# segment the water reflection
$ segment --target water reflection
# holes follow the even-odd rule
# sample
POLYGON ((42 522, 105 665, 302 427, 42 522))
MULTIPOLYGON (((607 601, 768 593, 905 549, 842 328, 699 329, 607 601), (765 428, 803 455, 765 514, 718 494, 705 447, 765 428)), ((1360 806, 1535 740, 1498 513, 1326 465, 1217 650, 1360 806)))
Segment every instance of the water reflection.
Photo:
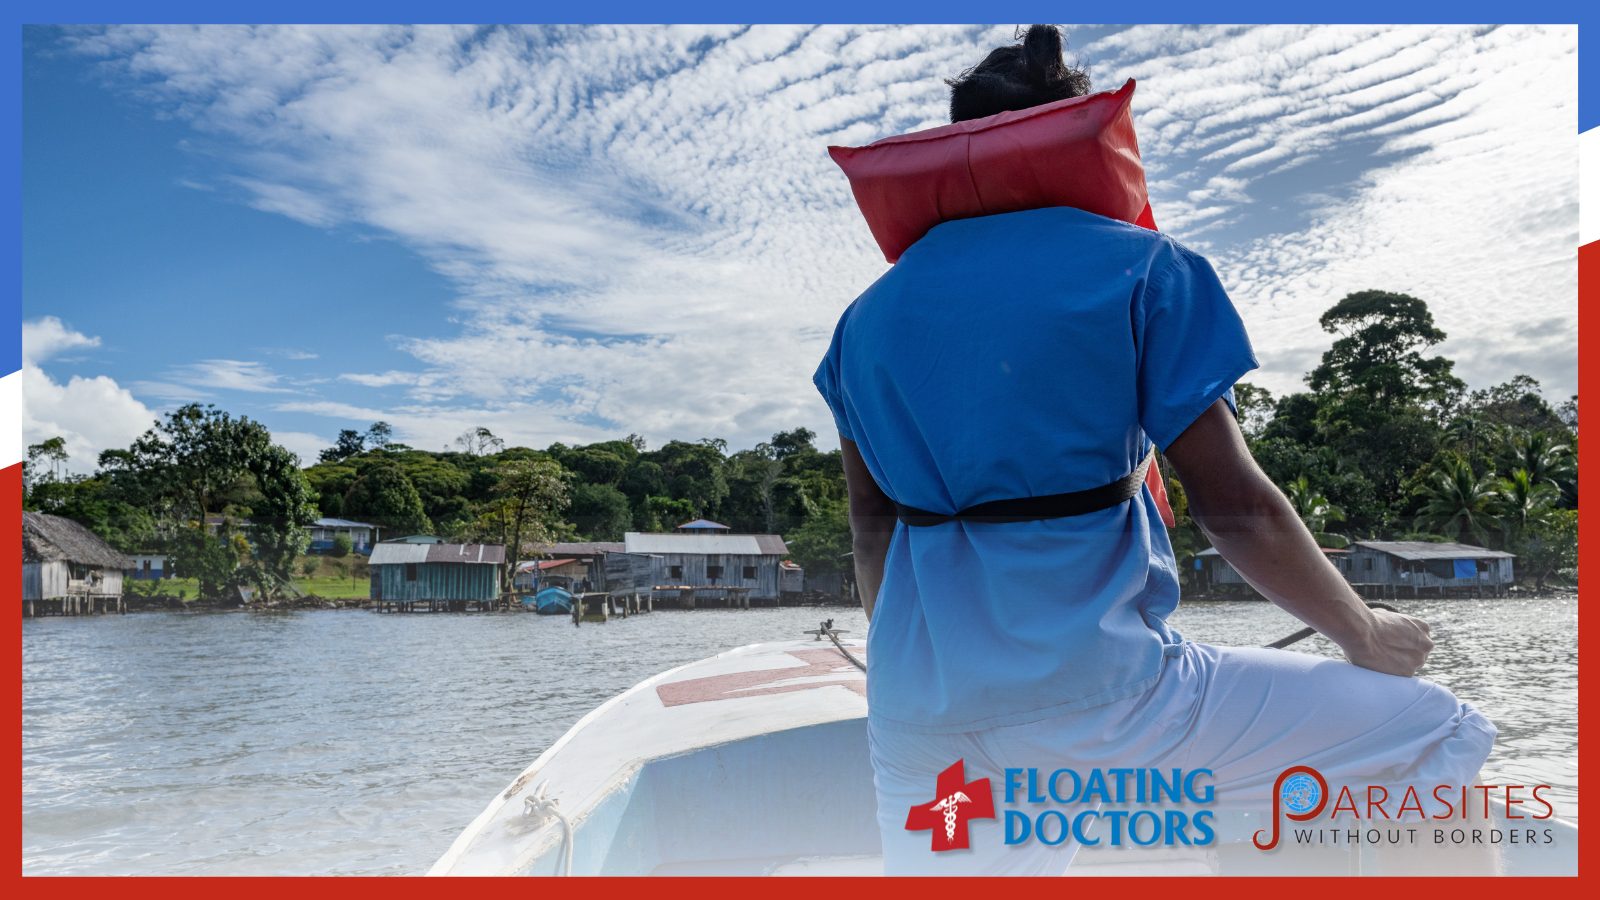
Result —
MULTIPOLYGON (((39 619, 23 623, 23 867, 28 874, 387 874, 424 870, 495 792, 591 707, 653 673, 741 644, 794 637, 826 615, 861 636, 865 622, 859 611, 780 610, 668 612, 575 629, 562 618, 521 615, 377 616, 362 612, 146 614, 81 620, 39 619)), ((1576 599, 1399 602, 1435 624, 1440 646, 1425 674, 1478 704, 1502 729, 1490 770, 1505 777, 1552 782, 1562 815, 1576 812, 1576 599)), ((1299 623, 1265 603, 1186 604, 1173 619, 1191 640, 1259 645, 1293 631, 1299 623)), ((1316 638, 1297 646, 1312 652, 1336 653, 1329 643, 1316 638)))

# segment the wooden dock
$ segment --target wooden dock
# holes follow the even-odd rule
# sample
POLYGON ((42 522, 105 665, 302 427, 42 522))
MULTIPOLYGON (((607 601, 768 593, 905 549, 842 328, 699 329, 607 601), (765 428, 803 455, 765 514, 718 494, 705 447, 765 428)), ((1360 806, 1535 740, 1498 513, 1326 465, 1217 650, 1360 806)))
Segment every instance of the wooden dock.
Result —
POLYGON ((24 616, 29 617, 57 615, 62 616, 76 616, 114 613, 121 614, 126 612, 125 600, 121 594, 90 594, 84 593, 41 599, 27 599, 24 604, 24 616))
POLYGON ((427 613, 450 612, 490 612, 507 608, 504 598, 495 600, 472 599, 468 600, 369 600, 369 606, 373 611, 381 613, 427 613))
POLYGON ((654 585, 649 592, 658 603, 667 604, 679 609, 718 608, 750 609, 752 589, 747 587, 694 585, 654 585))
POLYGON ((649 592, 604 592, 576 593, 573 598, 572 618, 575 625, 585 621, 608 621, 611 617, 624 618, 653 611, 655 602, 649 592))

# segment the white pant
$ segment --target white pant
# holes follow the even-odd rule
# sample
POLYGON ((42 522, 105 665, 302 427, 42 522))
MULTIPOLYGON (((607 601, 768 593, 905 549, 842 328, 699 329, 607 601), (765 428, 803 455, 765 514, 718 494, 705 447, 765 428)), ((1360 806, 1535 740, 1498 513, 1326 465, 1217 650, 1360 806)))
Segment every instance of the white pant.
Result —
POLYGON ((869 737, 886 874, 1059 874, 1067 870, 1077 846, 1070 840, 1053 847, 1035 841, 1008 847, 1003 841, 1004 769, 1156 768, 1211 769, 1219 805, 1246 798, 1253 806, 1270 799, 1276 777, 1289 766, 1312 765, 1333 784, 1425 785, 1473 783, 1493 744, 1496 729, 1482 714, 1433 682, 1382 674, 1332 659, 1284 650, 1221 647, 1185 642, 1177 655, 1168 657, 1158 683, 1144 694, 1030 723, 955 734, 915 734, 878 727, 869 717, 869 737), (938 773, 963 758, 967 780, 990 777, 998 818, 970 821, 971 849, 932 853, 929 832, 905 830, 908 808, 932 800, 938 773))

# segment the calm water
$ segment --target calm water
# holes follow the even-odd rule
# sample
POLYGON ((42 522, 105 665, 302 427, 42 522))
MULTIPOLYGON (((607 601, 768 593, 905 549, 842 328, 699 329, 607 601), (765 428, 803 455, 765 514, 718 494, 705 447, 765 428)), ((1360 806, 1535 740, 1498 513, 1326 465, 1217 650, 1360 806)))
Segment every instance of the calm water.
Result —
MULTIPOLYGON (((424 871, 497 791, 591 707, 653 673, 745 643, 794 637, 826 615, 859 637, 865 620, 858 610, 664 611, 575 629, 564 618, 523 615, 380 616, 363 612, 143 614, 89 619, 42 619, 23 622, 23 869, 26 874, 403 874, 424 871)), ((1502 730, 1489 772, 1555 784, 1558 811, 1576 816, 1577 603, 1575 598, 1489 601, 1403 601, 1398 605, 1429 619, 1441 639, 1427 675, 1477 702, 1502 730)), ((1173 620, 1192 640, 1259 645, 1296 629, 1297 622, 1266 603, 1186 604, 1173 620)), ((1315 652, 1332 652, 1320 638, 1299 645, 1315 652)))

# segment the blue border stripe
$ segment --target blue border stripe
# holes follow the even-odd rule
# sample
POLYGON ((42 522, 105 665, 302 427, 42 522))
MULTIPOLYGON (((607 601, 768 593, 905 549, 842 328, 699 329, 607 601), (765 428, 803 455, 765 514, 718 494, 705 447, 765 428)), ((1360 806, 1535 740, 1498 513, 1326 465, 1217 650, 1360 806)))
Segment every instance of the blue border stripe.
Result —
MULTIPOLYGON (((4 120, 5 136, 0 163, 8 174, 0 188, 0 205, 6 212, 0 238, 3 243, 0 271, 5 273, 4 289, 0 294, 0 321, 5 323, 5 333, 0 336, 0 374, 8 375, 21 369, 21 217, 20 202, 21 174, 21 27, 16 27, 0 52, 0 70, 3 74, 7 113, 4 120)), ((12 423, 0 423, 0 427, 13 427, 12 423)))

